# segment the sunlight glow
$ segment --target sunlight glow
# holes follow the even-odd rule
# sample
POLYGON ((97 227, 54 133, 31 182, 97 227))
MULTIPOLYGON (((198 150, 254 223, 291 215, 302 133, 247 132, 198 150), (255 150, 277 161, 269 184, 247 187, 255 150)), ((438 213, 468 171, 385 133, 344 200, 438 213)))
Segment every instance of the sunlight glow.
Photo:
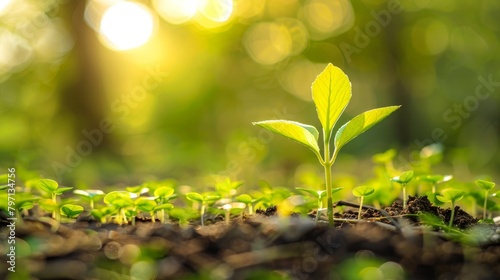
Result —
POLYGON ((0 13, 1 15, 3 11, 4 13, 4 11, 8 6, 10 4, 11 0, 0 0, 0 13))
POLYGON ((156 10, 164 20, 173 24, 181 24, 186 22, 194 16, 197 11, 197 0, 153 0, 153 4, 156 10))
POLYGON ((140 46, 146 43, 153 33, 154 25, 153 17, 149 9, 141 4, 130 2, 120 2, 111 6, 105 11, 100 23, 100 33, 106 44, 109 48, 116 50, 129 50, 140 46))
POLYGON ((243 39, 244 46, 253 60, 261 64, 267 65, 271 65, 279 62, 291 54, 293 46, 292 37, 287 27, 282 24, 274 22, 261 22, 251 26, 247 31, 243 39))
POLYGON ((199 10, 204 16, 212 21, 217 22, 226 22, 230 18, 233 11, 233 0, 199 0, 199 10))

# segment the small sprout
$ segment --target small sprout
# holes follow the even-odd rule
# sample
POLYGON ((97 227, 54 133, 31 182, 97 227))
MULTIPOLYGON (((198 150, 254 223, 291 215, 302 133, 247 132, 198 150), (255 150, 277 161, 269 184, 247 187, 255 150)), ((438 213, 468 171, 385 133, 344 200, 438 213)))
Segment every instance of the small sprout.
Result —
POLYGON ((199 215, 198 211, 195 210, 191 208, 175 208, 170 211, 170 215, 174 218, 178 219, 179 221, 179 225, 182 227, 188 225, 189 220, 194 219, 196 219, 199 215))
POLYGON ((362 209, 364 197, 373 194, 375 190, 373 187, 367 186, 361 186, 354 188, 352 192, 353 195, 360 198, 360 204, 358 214, 358 220, 362 219, 361 218, 362 209))
MULTIPOLYGON (((154 195, 157 199, 157 205, 160 206, 164 204, 177 196, 174 193, 174 189, 171 187, 166 186, 162 186, 154 190, 154 195)), ((169 210, 169 206, 164 208, 158 208, 156 209, 161 210, 158 214, 160 219, 162 223, 165 223, 166 219, 165 210, 169 210)))
POLYGON ((140 186, 126 187, 126 191, 131 192, 129 193, 137 194, 135 195, 139 196, 148 192, 149 190, 150 189, 141 185, 140 186))
POLYGON ((417 180, 420 181, 428 182, 432 184, 432 193, 435 194, 437 190, 437 185, 441 183, 446 182, 454 178, 453 177, 452 175, 422 175, 417 177, 417 180))
POLYGON ((351 141, 384 119, 401 106, 389 106, 370 110, 358 115, 343 125, 334 133, 334 127, 347 106, 352 96, 351 91, 352 87, 348 77, 340 68, 336 67, 329 63, 324 70, 320 73, 312 84, 312 97, 322 129, 323 149, 320 151, 319 132, 316 127, 294 121, 284 120, 269 120, 252 123, 293 140, 307 147, 314 153, 324 170, 327 199, 327 210, 329 225, 333 227, 333 218, 332 183, 331 170, 340 150, 351 141), (333 141, 333 149, 330 148, 333 141))
POLYGON ((254 201, 250 195, 246 194, 241 194, 235 198, 236 201, 244 203, 246 205, 248 205, 249 211, 249 215, 252 215, 253 213, 253 206, 252 204, 254 201))
MULTIPOLYGON (((324 209, 323 204, 323 200, 326 196, 326 190, 317 190, 306 188, 297 187, 296 189, 300 191, 304 192, 316 198, 317 200, 317 211, 315 219, 315 222, 318 222, 321 211, 324 209)), ((341 186, 340 188, 336 188, 332 189, 332 195, 337 192, 343 189, 341 186)))
POLYGON ((475 183, 476 185, 485 191, 484 198, 483 215, 483 219, 486 219, 487 201, 488 196, 488 192, 495 187, 495 183, 490 181, 484 180, 476 180, 475 183))
POLYGON ((397 176, 392 178, 391 181, 397 182, 397 183, 401 184, 402 188, 403 196, 403 208, 406 208, 407 199, 406 192, 406 187, 409 182, 413 179, 414 173, 412 170, 401 173, 399 176, 397 176))
POLYGON ((464 191, 458 189, 448 188, 449 189, 444 189, 441 193, 441 195, 437 195, 436 198, 442 202, 446 203, 449 202, 452 204, 451 215, 449 223, 449 227, 451 227, 453 223, 455 211, 455 203, 463 198, 463 197, 465 193, 464 191))
POLYGON ((84 208, 82 206, 74 204, 64 204, 60 209, 60 211, 61 215, 66 216, 66 217, 71 219, 76 218, 79 214, 83 212, 84 208))
MULTIPOLYGON (((39 189, 48 194, 51 196, 52 203, 50 204, 55 205, 57 205, 57 196, 72 189, 72 187, 64 187, 60 188, 57 182, 53 180, 49 179, 39 179, 34 182, 34 183, 39 189)), ((54 210, 52 210, 52 218, 59 220, 59 213, 54 207, 54 210)))
POLYGON ((81 190, 77 189, 79 190, 74 190, 73 193, 81 196, 89 200, 90 208, 91 210, 94 209, 95 200, 106 194, 103 191, 99 190, 88 189, 86 190, 81 190))
POLYGON ((154 197, 149 198, 147 197, 138 197, 140 198, 136 199, 134 203, 137 209, 139 209, 139 210, 150 214, 152 223, 155 223, 155 212, 154 210, 157 205, 155 201, 154 202, 154 197))
POLYGON ((219 178, 218 178, 215 184, 215 188, 217 193, 221 195, 221 197, 225 197, 230 198, 237 193, 237 188, 238 188, 244 184, 244 182, 242 181, 233 181, 228 177, 223 176, 225 177, 219 178))
POLYGON ((126 209, 134 206, 134 203, 132 199, 137 197, 137 195, 126 191, 112 191, 105 196, 103 200, 106 204, 114 206, 118 210, 117 219, 117 223, 121 225, 124 221, 127 222, 126 209))
POLYGON ((218 195, 208 194, 202 195, 198 193, 194 192, 191 192, 186 194, 186 198, 189 200, 201 203, 201 208, 200 212, 201 216, 201 224, 203 227, 204 223, 204 215, 206 207, 207 207, 214 202, 220 198, 220 196, 218 195))
POLYGON ((227 203, 220 207, 219 208, 224 210, 225 214, 225 221, 226 225, 229 225, 230 220, 230 216, 231 212, 233 209, 237 211, 234 212, 238 212, 243 210, 246 206, 246 204, 242 202, 234 202, 230 203, 227 203))

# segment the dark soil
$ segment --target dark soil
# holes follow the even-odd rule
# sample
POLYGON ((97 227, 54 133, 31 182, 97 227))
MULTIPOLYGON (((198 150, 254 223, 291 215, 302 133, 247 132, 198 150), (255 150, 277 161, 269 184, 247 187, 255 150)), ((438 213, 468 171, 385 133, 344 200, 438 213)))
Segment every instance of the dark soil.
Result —
MULTIPOLYGON (((336 220, 334 227, 329 227, 323 218, 317 225, 311 217, 300 217, 296 215, 288 219, 278 218, 276 207, 260 210, 253 216, 234 218, 228 226, 218 219, 213 223, 205 226, 194 224, 182 227, 174 223, 165 225, 141 219, 137 220, 135 226, 127 225, 101 224, 91 220, 61 225, 54 233, 48 223, 28 218, 24 225, 16 227, 16 237, 26 241, 18 244, 16 272, 12 273, 7 270, 5 241, 0 258, 0 279, 262 279, 500 279, 500 230, 498 226, 478 224, 478 220, 458 208, 453 225, 459 229, 448 234, 440 225, 423 226, 418 214, 425 212, 440 217, 447 225, 452 210, 435 207, 424 197, 410 197, 407 207, 403 209, 399 202, 383 209, 368 208, 363 211, 363 221, 353 221, 358 213, 345 208, 346 212, 335 214, 336 220), (29 257, 22 257, 23 250, 29 253, 29 257)), ((3 240, 9 234, 6 224, 2 223, 0 234, 3 240)))

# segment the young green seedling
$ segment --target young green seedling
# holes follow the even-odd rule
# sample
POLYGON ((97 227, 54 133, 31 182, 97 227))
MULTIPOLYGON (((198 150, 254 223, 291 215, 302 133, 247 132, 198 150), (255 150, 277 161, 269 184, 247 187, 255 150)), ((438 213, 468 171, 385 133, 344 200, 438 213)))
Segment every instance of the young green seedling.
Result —
POLYGON ((263 196, 262 196, 258 198, 253 198, 248 194, 241 194, 234 199, 238 202, 240 202, 245 203, 248 207, 248 212, 249 215, 253 215, 253 206, 264 198, 263 196))
POLYGON ((62 205, 60 209, 60 214, 70 219, 72 219, 76 218, 79 214, 83 212, 84 208, 82 206, 74 204, 64 204, 66 205, 62 205))
POLYGON ((221 197, 230 198, 234 195, 236 194, 238 188, 244 184, 244 182, 242 181, 233 181, 228 177, 223 177, 221 178, 220 178, 216 181, 215 186, 216 191, 221 197))
POLYGON ((95 201, 95 200, 100 198, 104 196, 105 194, 103 191, 99 190, 94 190, 90 189, 84 190, 76 189, 78 190, 74 190, 73 193, 79 195, 85 199, 89 200, 90 210, 94 209, 95 201))
POLYGON ((207 207, 212 203, 219 199, 221 197, 218 195, 211 194, 207 194, 203 195, 195 192, 191 192, 186 194, 187 199, 192 201, 201 203, 201 208, 200 212, 201 216, 201 224, 203 227, 204 223, 204 214, 207 207))
POLYGON ((242 212, 246 206, 246 204, 242 202, 234 202, 230 203, 227 203, 220 207, 218 208, 224 210, 225 216, 225 221, 226 225, 229 225, 230 219, 230 215, 233 211, 235 213, 242 212))
POLYGON ((483 215, 483 219, 486 219, 487 201, 488 196, 488 192, 495 187, 495 183, 490 181, 484 180, 476 180, 475 183, 476 185, 485 191, 484 194, 484 198, 483 215))
POLYGON ((360 186, 353 189, 352 192, 353 195, 360 198, 360 204, 358 214, 358 220, 362 219, 361 218, 362 209, 364 198, 365 197, 370 195, 374 193, 375 189, 373 187, 367 186, 360 186))
MULTIPOLYGON (((318 222, 321 211, 324 209, 323 204, 323 199, 324 199, 326 195, 326 191, 324 190, 319 191, 317 190, 306 188, 297 187, 296 189, 300 191, 302 191, 316 198, 317 200, 317 211, 315 219, 316 224, 318 222)), ((332 189, 332 194, 333 194, 343 189, 342 187, 338 187, 340 188, 336 188, 332 189)))
POLYGON ((441 195, 437 195, 436 198, 441 201, 445 203, 449 202, 452 204, 451 215, 449 223, 449 227, 451 227, 453 223, 454 219, 455 209, 455 203, 463 198, 465 192, 461 190, 457 189, 449 188, 448 189, 444 189, 441 193, 441 195))
POLYGON ((156 197, 157 205, 155 208, 156 211, 160 209, 159 216, 159 217, 162 223, 165 223, 166 218, 165 214, 165 210, 169 210, 169 209, 173 208, 173 205, 167 202, 177 196, 174 193, 174 189, 170 187, 166 186, 162 186, 154 190, 154 196, 156 197), (165 204, 168 204, 164 207, 160 207, 165 204))
POLYGON ((189 208, 175 208, 170 211, 170 215, 174 218, 178 219, 180 227, 185 227, 191 219, 196 219, 199 215, 198 211, 193 210, 195 209, 189 208))
MULTIPOLYGON (((35 186, 36 186, 41 190, 51 196, 52 203, 50 203, 54 205, 58 205, 57 200, 57 196, 72 189, 72 187, 65 187, 59 188, 59 186, 57 182, 53 180, 49 179, 39 179, 34 182, 35 186)), ((54 210, 52 212, 52 218, 59 220, 59 214, 58 207, 53 207, 54 210)))
POLYGON ((435 194, 436 194, 438 184, 446 182, 452 179, 454 177, 451 175, 420 175, 422 176, 418 176, 417 180, 431 183, 432 185, 432 193, 435 194))
POLYGON ((406 208, 407 200, 406 191, 406 187, 409 182, 413 179, 414 173, 412 170, 401 173, 400 175, 393 178, 390 180, 398 183, 402 186, 403 202, 403 208, 406 208))
POLYGON ((329 224, 333 226, 333 215, 332 186, 331 169, 341 148, 349 142, 385 118, 401 106, 390 106, 367 111, 355 117, 338 129, 334 138, 334 149, 332 154, 330 147, 330 143, 332 139, 333 129, 336 123, 351 99, 351 84, 347 76, 341 69, 330 64, 328 64, 324 71, 320 73, 312 85, 312 96, 322 128, 323 142, 323 156, 321 155, 318 143, 319 133, 317 129, 313 126, 293 121, 283 120, 271 120, 252 123, 301 143, 311 149, 324 169, 327 198, 327 208, 329 224))
POLYGON ((16 222, 20 224, 24 222, 23 221, 21 213, 28 210, 33 209, 34 203, 38 201, 40 197, 33 195, 29 193, 16 193, 15 200, 9 199, 8 193, 2 193, 0 196, 0 209, 4 210, 8 214, 12 217, 14 217, 18 220, 16 222))
POLYGON ((127 208, 132 208, 134 205, 132 198, 136 198, 138 195, 125 191, 112 191, 105 196, 103 200, 107 205, 112 205, 117 211, 117 223, 120 225, 127 222, 127 218, 126 213, 127 208))

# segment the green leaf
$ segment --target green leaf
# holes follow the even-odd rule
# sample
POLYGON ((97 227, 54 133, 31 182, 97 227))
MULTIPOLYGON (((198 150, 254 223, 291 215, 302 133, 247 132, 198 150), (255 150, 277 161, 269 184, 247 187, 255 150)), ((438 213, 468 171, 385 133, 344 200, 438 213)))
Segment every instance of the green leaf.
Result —
POLYGON ((490 181, 484 180, 476 180, 475 183, 477 186, 485 190, 490 190, 494 188, 495 187, 495 183, 490 181))
POLYGON ((248 204, 252 202, 252 197, 250 195, 246 194, 242 194, 236 197, 236 199, 237 201, 242 202, 246 204, 248 204))
POLYGON ((296 141, 308 147, 312 150, 317 154, 319 154, 318 140, 319 134, 316 128, 310 125, 304 124, 298 122, 283 120, 267 120, 269 121, 254 122, 253 125, 258 125, 262 127, 296 141))
POLYGON ((35 184, 36 186, 45 192, 51 194, 56 191, 58 187, 58 183, 56 181, 49 179, 40 179, 35 182, 35 184))
POLYGON ((57 195, 59 195, 72 189, 74 188, 72 187, 62 187, 64 188, 59 188, 53 192, 57 195))
POLYGON ((192 201, 203 202, 204 200, 203 196, 201 194, 193 192, 190 192, 186 194, 186 197, 187 199, 192 201))
POLYGON ((351 84, 347 76, 340 68, 336 67, 329 63, 323 72, 318 75, 312 85, 312 97, 316 107, 318 117, 325 132, 325 138, 330 139, 332 130, 340 116, 348 104, 351 98, 351 84))
POLYGON ((412 170, 401 173, 399 176, 397 176, 391 179, 391 181, 394 181, 400 184, 404 184, 405 185, 407 184, 413 179, 414 173, 412 170))
POLYGON ((103 200, 106 204, 112 204, 114 200, 121 198, 130 198, 130 193, 126 191, 112 191, 105 196, 103 200))
POLYGON ((422 175, 417 177, 417 180, 427 182, 434 184, 445 182, 446 182, 452 179, 454 177, 451 175, 422 175))
POLYGON ((154 191, 154 196, 158 197, 162 197, 164 198, 169 197, 174 193, 174 189, 170 187, 163 186, 158 188, 154 191))
POLYGON ((343 146, 379 122, 385 118, 401 106, 388 106, 367 111, 355 117, 341 127, 337 132, 335 136, 335 146, 337 150, 341 149, 343 146))
POLYGON ((354 188, 352 192, 354 196, 358 197, 362 197, 370 195, 374 193, 374 188, 369 186, 361 186, 354 188))
POLYGON ((442 202, 453 202, 453 203, 462 199, 465 193, 463 190, 457 189, 450 188, 442 190, 441 195, 437 195, 436 198, 442 202))
POLYGON ((82 196, 91 198, 103 195, 106 194, 101 190, 95 190, 91 189, 81 190, 78 189, 73 191, 73 193, 77 194, 82 196))
POLYGON ((156 206, 156 202, 153 200, 149 199, 145 197, 139 197, 135 202, 135 204, 139 210, 146 212, 148 212, 153 211, 153 210, 156 206))
POLYGON ((73 218, 77 216, 81 213, 82 213, 84 209, 82 206, 73 204, 66 204, 61 207, 60 212, 63 215, 69 218, 73 218))
POLYGON ((160 210, 169 210, 174 208, 174 205, 170 203, 164 203, 166 204, 159 205, 154 208, 155 211, 160 210))
POLYGON ((319 191, 312 189, 297 187, 296 189, 300 191, 306 192, 307 193, 316 198, 319 198, 321 194, 320 192, 322 191, 319 191))

